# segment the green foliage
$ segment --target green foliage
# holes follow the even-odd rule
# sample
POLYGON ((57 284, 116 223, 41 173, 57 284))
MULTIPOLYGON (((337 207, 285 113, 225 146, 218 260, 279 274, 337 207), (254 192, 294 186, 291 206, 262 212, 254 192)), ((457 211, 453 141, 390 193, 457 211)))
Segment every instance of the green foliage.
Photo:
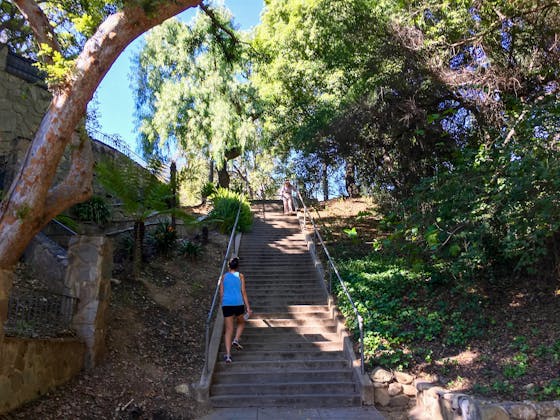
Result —
POLYGON ((61 214, 57 216, 56 215, 55 220, 56 220, 63 225, 67 227, 75 232, 80 232, 80 225, 73 218, 69 216, 64 214, 61 214))
POLYGON ((204 184, 201 190, 200 194, 202 198, 207 198, 216 193, 217 189, 215 185, 211 182, 206 182, 208 183, 204 184))
POLYGON ((189 240, 184 240, 179 243, 178 251, 179 255, 181 255, 193 260, 197 259, 201 255, 202 251, 201 245, 189 240))
POLYGON ((174 248, 176 244, 177 240, 177 232, 169 222, 164 221, 157 224, 155 230, 150 235, 154 245, 156 252, 163 255, 169 255, 174 248))
POLYGON ((349 238, 354 240, 357 239, 358 235, 358 234, 355 227, 350 228, 352 229, 348 228, 343 230, 347 235, 349 238))
POLYGON ((528 366, 528 355, 524 353, 519 352, 514 355, 511 361, 505 364, 503 368, 503 373, 504 377, 508 379, 512 379, 524 376, 527 372, 528 366))
POLYGON ((249 203, 244 195, 226 189, 220 188, 210 197, 213 207, 209 215, 210 219, 218 222, 220 227, 221 232, 226 233, 232 230, 237 214, 239 207, 241 206, 237 228, 241 232, 247 232, 251 230, 253 219, 249 203))
POLYGON ((124 210, 137 221, 142 221, 152 214, 164 212, 169 212, 168 204, 172 195, 170 186, 160 181, 155 173, 149 173, 135 162, 129 160, 117 163, 109 160, 97 163, 96 170, 99 181, 108 192, 114 195, 121 200, 124 210))
MULTIPOLYGON (((422 351, 423 343, 435 341, 454 347, 465 346, 472 338, 480 336, 486 322, 481 316, 479 309, 484 299, 469 288, 455 287, 452 292, 460 297, 461 305, 451 309, 441 294, 445 292, 446 287, 433 280, 435 274, 420 266, 408 266, 405 260, 386 257, 379 253, 360 259, 355 259, 337 263, 340 272, 354 301, 359 303, 359 308, 365 321, 365 355, 371 364, 381 364, 390 368, 408 367, 412 360, 423 359, 427 356, 422 351)), ((342 290, 337 289, 338 304, 350 327, 357 335, 357 327, 353 311, 342 290)))
POLYGON ((110 208, 106 200, 99 196, 94 196, 85 202, 77 204, 71 208, 71 212, 78 220, 82 221, 93 222, 99 225, 103 225, 109 221, 111 214, 110 208))
POLYGON ((560 398, 560 378, 556 378, 551 380, 543 387, 543 394, 547 397, 556 399, 560 398))
POLYGON ((135 59, 133 76, 140 140, 146 153, 165 154, 168 145, 178 145, 187 161, 183 171, 197 196, 208 177, 208 163, 213 160, 217 169, 222 169, 227 161, 239 157, 248 150, 255 148, 259 138, 258 122, 256 118, 258 105, 254 90, 246 77, 249 70, 248 51, 243 34, 234 29, 231 13, 225 7, 211 10, 212 20, 207 14, 199 12, 191 22, 187 24, 176 19, 169 20, 153 30, 146 37, 145 45, 135 59))
POLYGON ((133 234, 129 233, 121 237, 117 243, 117 246, 115 252, 115 258, 117 261, 121 260, 130 260, 133 256, 134 249, 135 243, 133 234))
POLYGON ((69 59, 63 56, 61 52, 55 51, 46 44, 42 44, 37 56, 45 61, 40 61, 34 64, 40 71, 44 72, 47 76, 46 80, 49 86, 54 86, 63 84, 66 79, 71 75, 75 65, 75 60, 69 59))

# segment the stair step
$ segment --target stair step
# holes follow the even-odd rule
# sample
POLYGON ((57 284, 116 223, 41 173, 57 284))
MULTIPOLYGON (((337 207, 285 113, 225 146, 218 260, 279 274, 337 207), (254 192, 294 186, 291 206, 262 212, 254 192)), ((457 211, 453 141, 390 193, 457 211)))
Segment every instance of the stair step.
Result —
POLYGON ((255 372, 227 372, 227 370, 216 376, 215 384, 235 384, 238 386, 245 383, 258 384, 267 384, 273 382, 292 382, 296 381, 305 383, 329 380, 340 382, 345 382, 353 380, 353 373, 351 369, 338 369, 317 371, 315 370, 303 370, 295 371, 275 372, 272 376, 269 371, 255 372))
MULTIPOLYGON (((295 342, 291 341, 289 342, 278 340, 267 341, 264 337, 262 341, 257 342, 255 341, 244 341, 241 343, 244 347, 242 351, 247 352, 257 351, 261 352, 278 351, 311 351, 315 350, 326 351, 342 351, 343 347, 341 341, 322 341, 318 342, 304 341, 295 342)), ((222 342, 221 350, 225 352, 225 348, 222 342)))
POLYGON ((240 259, 240 270, 247 279, 246 288, 254 314, 246 323, 242 338, 243 350, 232 349, 233 364, 226 364, 223 359, 225 347, 221 342, 210 392, 210 403, 216 407, 340 407, 361 405, 361 399, 355 379, 351 361, 345 357, 342 335, 338 333, 339 327, 327 302, 327 294, 308 250, 308 243, 301 231, 300 222, 296 216, 282 214, 282 202, 265 202, 265 213, 262 212, 262 204, 252 203, 255 218, 252 232, 243 234, 238 252, 240 259))
POLYGON ((303 319, 308 320, 319 319, 317 320, 331 319, 331 314, 327 307, 324 311, 304 311, 282 312, 278 312, 256 313, 256 312, 252 314, 250 320, 255 319, 267 320, 270 319, 303 319))
POLYGON ((316 329, 314 333, 300 334, 295 333, 291 334, 282 332, 277 333, 273 331, 263 330, 254 331, 250 329, 246 329, 242 338, 243 342, 248 343, 257 342, 266 342, 270 343, 277 342, 280 344, 283 342, 310 342, 314 343, 321 342, 340 342, 340 337, 336 332, 324 331, 317 331, 316 329))
MULTIPOLYGON (((308 278, 289 278, 283 279, 280 283, 275 277, 269 277, 258 275, 252 274, 250 279, 247 279, 246 284, 246 288, 252 287, 253 288, 267 288, 283 286, 287 289, 302 288, 312 288, 316 289, 320 284, 315 276, 308 278)), ((244 275, 247 277, 249 275, 244 275)))
MULTIPOLYGON (((283 310, 278 312, 291 314, 295 313, 299 313, 318 312, 330 311, 330 310, 328 305, 286 305, 283 310)), ((268 310, 259 312, 260 315, 264 315, 274 313, 278 311, 268 310)))
POLYGON ((336 325, 335 321, 330 319, 328 320, 312 319, 314 320, 298 319, 268 319, 249 319, 246 323, 246 328, 264 328, 285 327, 308 326, 324 326, 331 327, 336 325))
POLYGON ((351 380, 347 382, 291 382, 269 383, 264 384, 260 383, 224 384, 217 384, 212 387, 211 396, 234 395, 250 395, 257 396, 280 395, 286 394, 290 395, 297 394, 316 394, 314 393, 338 395, 347 395, 356 392, 355 385, 351 380))
MULTIPOLYGON (((251 309, 257 314, 273 312, 284 312, 289 309, 290 306, 294 306, 290 303, 283 303, 275 302, 277 303, 260 304, 256 301, 251 303, 251 309)), ((320 306, 326 302, 320 302, 315 304, 299 305, 297 306, 320 306)))
POLYGON ((240 372, 247 373, 267 371, 272 375, 281 372, 300 370, 330 370, 349 369, 350 365, 348 361, 339 358, 318 360, 319 359, 303 360, 283 360, 259 361, 253 360, 249 361, 237 360, 236 355, 232 355, 233 363, 227 364, 224 362, 221 354, 219 360, 216 364, 216 373, 221 374, 226 371, 229 374, 240 372))
POLYGON ((349 394, 311 394, 307 395, 303 394, 283 395, 269 395, 262 397, 252 395, 234 396, 215 396, 210 398, 210 402, 213 407, 279 407, 284 406, 298 408, 339 407, 348 407, 360 405, 361 401, 360 397, 358 393, 353 393, 349 394))
POLYGON ((275 298, 267 299, 263 298, 259 299, 255 299, 256 301, 251 304, 251 309, 258 311, 262 310, 266 310, 268 306, 273 306, 277 308, 279 307, 296 304, 301 305, 320 305, 326 303, 326 297, 316 298, 311 299, 302 297, 295 297, 291 298, 285 297, 287 298, 275 298))
POLYGON ((235 353, 235 361, 256 361, 269 360, 273 361, 278 360, 311 360, 334 359, 339 358, 343 359, 344 355, 342 351, 321 351, 318 349, 306 351, 307 350, 287 351, 257 351, 247 352, 239 351, 235 353))

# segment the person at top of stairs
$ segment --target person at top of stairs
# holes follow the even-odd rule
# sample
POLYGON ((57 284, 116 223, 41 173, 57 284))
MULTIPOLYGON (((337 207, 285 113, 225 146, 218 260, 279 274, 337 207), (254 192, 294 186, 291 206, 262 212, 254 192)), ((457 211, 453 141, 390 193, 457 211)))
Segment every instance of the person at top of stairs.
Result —
POLYGON ((294 207, 293 196, 294 188, 288 179, 286 179, 284 184, 281 190, 281 197, 283 201, 283 208, 284 214, 294 214, 294 207))
POLYGON ((229 261, 229 271, 222 276, 219 289, 225 327, 224 340, 226 350, 225 359, 226 363, 232 363, 231 352, 232 345, 239 349, 243 349, 239 341, 245 326, 245 313, 251 315, 252 311, 250 307, 245 288, 245 279, 242 273, 237 270, 239 265, 239 259, 236 256, 229 261), (235 337, 232 342, 234 327, 234 317, 237 321, 237 327, 235 333, 235 337))

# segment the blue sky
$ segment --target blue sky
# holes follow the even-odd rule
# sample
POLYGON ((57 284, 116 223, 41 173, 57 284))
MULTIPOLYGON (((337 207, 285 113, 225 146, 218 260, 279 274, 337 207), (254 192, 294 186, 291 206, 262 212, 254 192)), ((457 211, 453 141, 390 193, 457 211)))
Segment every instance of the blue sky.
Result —
MULTIPOLYGON (((96 99, 99 116, 100 130, 104 133, 110 135, 118 135, 128 143, 132 149, 136 151, 136 135, 134 131, 134 101, 130 87, 129 76, 131 65, 131 56, 140 50, 142 36, 127 47, 111 68, 96 91, 96 99)), ((264 6, 263 0, 225 0, 224 4, 233 12, 235 25, 244 31, 256 26, 259 22, 261 12, 264 6)), ((183 20, 189 21, 194 14, 195 10, 188 10, 179 16, 183 20)))

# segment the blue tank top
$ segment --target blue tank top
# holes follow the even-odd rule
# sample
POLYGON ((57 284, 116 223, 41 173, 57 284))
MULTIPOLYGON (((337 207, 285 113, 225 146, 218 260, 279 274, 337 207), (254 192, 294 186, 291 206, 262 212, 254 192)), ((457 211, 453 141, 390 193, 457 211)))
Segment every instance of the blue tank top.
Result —
POLYGON ((224 275, 223 281, 223 291, 222 306, 239 306, 244 304, 243 297, 241 291, 241 280, 239 276, 239 272, 233 273, 229 272, 224 275))

